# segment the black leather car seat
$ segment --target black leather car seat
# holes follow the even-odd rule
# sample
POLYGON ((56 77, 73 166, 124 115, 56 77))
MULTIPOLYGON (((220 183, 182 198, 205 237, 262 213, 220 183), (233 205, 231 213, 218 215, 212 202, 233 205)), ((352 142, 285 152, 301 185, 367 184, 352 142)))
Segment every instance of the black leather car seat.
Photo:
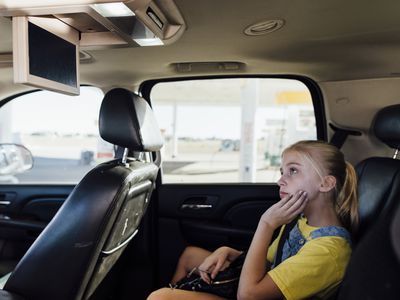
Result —
MULTIPOLYGON (((389 158, 374 157, 361 162, 357 168, 359 178, 360 222, 360 232, 358 236, 358 241, 352 255, 342 284, 337 299, 341 300, 360 299, 399 299, 400 295, 400 186, 400 160, 389 158)), ((374 129, 375 135, 382 141, 397 151, 400 147, 400 105, 395 105, 382 109, 375 118, 374 129)))
MULTIPOLYGON (((358 190, 359 202, 360 224, 358 232, 356 236, 356 242, 362 238, 366 231, 368 231, 372 224, 376 223, 378 216, 384 214, 394 202, 399 202, 398 196, 400 195, 400 160, 388 157, 371 157, 361 162, 356 166, 356 170, 358 177, 358 190)), ((373 132, 378 139, 394 150, 396 155, 400 146, 400 105, 393 105, 381 109, 377 114, 372 125, 373 132)))
POLYGON ((93 292, 117 260, 128 243, 135 235, 150 198, 159 168, 154 162, 127 158, 128 151, 145 152, 157 151, 161 148, 163 140, 150 106, 144 99, 125 89, 113 89, 105 95, 100 109, 99 126, 101 138, 125 149, 123 157, 98 165, 85 176, 72 192, 53 219, 26 253, 9 278, 2 292, 21 296, 25 299, 54 299, 61 300, 88 299, 93 292))
MULTIPOLYGON (((377 219, 377 224, 368 231, 355 249, 353 253, 340 289, 339 294, 337 299, 342 300, 364 299, 375 300, 395 300, 399 299, 400 291, 399 281, 400 277, 400 205, 397 203, 392 203, 393 205, 386 215, 377 219)), ((397 198, 400 203, 400 196, 397 198)))

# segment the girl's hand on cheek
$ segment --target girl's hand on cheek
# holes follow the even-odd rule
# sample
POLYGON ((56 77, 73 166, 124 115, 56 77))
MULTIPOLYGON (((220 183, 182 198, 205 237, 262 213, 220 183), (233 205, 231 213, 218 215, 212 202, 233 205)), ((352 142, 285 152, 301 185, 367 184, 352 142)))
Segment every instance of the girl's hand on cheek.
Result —
POLYGON ((299 191, 292 195, 288 195, 272 206, 262 215, 260 221, 268 225, 273 229, 275 229, 284 224, 288 223, 299 214, 303 211, 306 205, 308 200, 306 191, 299 191))

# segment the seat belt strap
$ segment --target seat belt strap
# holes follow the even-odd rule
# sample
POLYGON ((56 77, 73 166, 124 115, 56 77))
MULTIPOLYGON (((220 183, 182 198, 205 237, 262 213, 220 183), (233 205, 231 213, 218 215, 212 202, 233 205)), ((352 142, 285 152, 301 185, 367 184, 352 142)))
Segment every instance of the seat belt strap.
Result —
POLYGON ((334 132, 334 133, 329 143, 335 146, 339 149, 342 147, 346 140, 349 135, 360 136, 361 134, 361 132, 353 130, 345 129, 337 127, 334 125, 330 123, 329 125, 334 132))
POLYGON ((291 223, 286 224, 284 228, 278 243, 277 251, 274 259, 273 266, 274 267, 275 267, 281 263, 282 259, 282 253, 284 244, 286 241, 288 237, 290 232, 297 223, 297 222, 300 217, 300 215, 299 215, 290 222, 291 223))

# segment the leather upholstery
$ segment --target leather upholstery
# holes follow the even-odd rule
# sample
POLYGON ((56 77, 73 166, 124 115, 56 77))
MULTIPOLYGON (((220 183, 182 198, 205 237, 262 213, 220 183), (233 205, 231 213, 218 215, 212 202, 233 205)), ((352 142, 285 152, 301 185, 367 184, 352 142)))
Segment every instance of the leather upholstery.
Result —
POLYGON ((359 207, 360 222, 357 237, 361 238, 371 225, 375 223, 379 215, 389 208, 392 202, 400 202, 399 196, 400 194, 400 160, 395 160, 391 158, 374 157, 372 158, 368 158, 357 165, 356 169, 358 176, 358 185, 359 207))
POLYGON ((390 228, 390 238, 392 242, 394 251, 397 258, 397 261, 400 265, 400 206, 399 204, 395 214, 393 218, 393 221, 390 228))
POLYGON ((3 290, 0 290, 0 299, 5 300, 23 300, 25 299, 19 296, 8 292, 3 290))
POLYGON ((374 131, 375 135, 383 142, 392 148, 399 149, 400 147, 400 104, 396 105, 389 106, 384 108, 378 112, 375 118, 374 131))
POLYGON ((144 99, 125 89, 117 88, 107 92, 102 103, 100 110, 99 128, 101 137, 110 143, 124 147, 134 151, 159 151, 163 144, 163 139, 156 120, 149 105, 144 99))
MULTIPOLYGON (((358 186, 360 225, 358 233, 356 237, 360 239, 367 230, 386 209, 394 202, 400 201, 398 198, 400 194, 400 160, 387 157, 371 157, 359 163, 356 167, 358 178, 358 186)), ((379 139, 390 147, 395 148, 400 146, 400 105, 393 105, 382 109, 376 114, 373 125, 373 131, 379 139)))
MULTIPOLYGON (((5 286, 5 290, 31 300, 42 299, 72 300, 77 299, 88 299, 120 256, 129 241, 136 233, 140 222, 148 204, 158 171, 158 166, 152 163, 128 159, 126 164, 117 159, 99 165, 89 172, 74 189, 53 219, 33 244, 14 270, 5 286)), ((160 133, 153 122, 151 127, 144 124, 151 113, 147 108, 137 109, 133 102, 143 102, 144 100, 128 91, 119 89, 115 92, 116 102, 113 97, 114 92, 107 93, 100 114, 102 125, 101 131, 110 142, 117 142, 119 146, 128 147, 132 149, 158 149, 160 144, 153 139, 157 134, 151 134, 147 139, 148 130, 152 129, 160 133), (131 117, 134 113, 137 119, 131 117)))
MULTIPOLYGON (((366 299, 399 299, 400 291, 399 279, 400 269, 400 260, 398 250, 400 236, 392 233, 400 231, 400 160, 380 157, 372 157, 360 163, 356 168, 359 179, 359 197, 360 226, 357 245, 353 252, 337 297, 338 300, 366 299)), ((392 148, 398 148, 400 139, 400 105, 394 105, 383 109, 377 114, 373 128, 378 138, 392 148)))
POLYGON ((375 226, 371 228, 355 249, 353 253, 337 298, 339 300, 367 299, 374 300, 392 300, 399 299, 400 291, 399 279, 400 269, 400 260, 396 252, 395 241, 400 239, 399 235, 395 236, 390 232, 394 225, 397 226, 397 232, 400 232, 400 195, 397 195, 397 202, 392 202, 384 216, 379 218, 375 226))

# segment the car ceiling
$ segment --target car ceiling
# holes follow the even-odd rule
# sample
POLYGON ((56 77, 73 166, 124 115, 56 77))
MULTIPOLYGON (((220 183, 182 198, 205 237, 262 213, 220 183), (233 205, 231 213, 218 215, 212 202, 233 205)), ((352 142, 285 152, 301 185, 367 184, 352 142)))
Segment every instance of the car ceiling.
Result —
MULTIPOLYGON (((335 87, 335 82, 351 80, 400 77, 400 61, 398 57, 400 46, 400 1, 394 0, 373 1, 303 0, 254 0, 250 1, 236 0, 175 0, 176 5, 180 11, 186 24, 186 29, 180 39, 166 46, 98 49, 85 49, 92 57, 91 62, 81 64, 80 69, 81 83, 95 85, 106 89, 113 86, 124 86, 136 89, 143 80, 173 77, 191 77, 201 75, 281 74, 286 75, 299 75, 308 77, 319 83, 325 93, 335 87), (273 19, 284 19, 284 27, 267 35, 249 36, 244 34, 245 28, 254 23, 273 19), (220 62, 233 62, 240 66, 236 69, 229 68, 220 68, 220 62), (193 63, 190 68, 178 68, 183 63, 193 63)), ((12 65, 3 62, 0 66, 0 96, 5 96, 16 90, 29 89, 20 85, 12 85, 12 65)), ((12 43, 11 22, 10 18, 0 17, 1 38, 0 55, 6 55, 12 53, 12 43)), ((397 93, 387 103, 397 101, 397 93)), ((336 108, 332 106, 328 109, 334 114, 336 108)), ((365 103, 377 100, 365 98, 365 103)), ((157 0, 160 5, 168 0, 157 0)), ((362 128, 365 124, 352 124, 362 128)), ((348 121, 344 121, 345 125, 353 125, 348 121)), ((362 86, 370 86, 368 82, 362 86)), ((394 85, 398 86, 397 78, 394 85)))
POLYGON ((176 3, 186 21, 187 29, 180 40, 170 46, 158 47, 132 48, 92 51, 97 67, 82 66, 82 79, 106 85, 112 83, 136 84, 144 79, 177 76, 191 76, 203 73, 212 73, 212 70, 200 70, 200 72, 177 72, 170 64, 185 62, 211 62, 228 61, 245 63, 245 73, 258 74, 291 74, 304 75, 318 81, 387 77, 400 72, 400 63, 397 58, 400 41, 400 1, 375 1, 371 3, 364 1, 292 1, 277 1, 205 0, 199 1, 177 0, 176 3), (270 34, 250 37, 243 33, 244 29, 251 24, 270 19, 285 19, 284 27, 270 34), (106 78, 101 73, 109 74, 106 78))

